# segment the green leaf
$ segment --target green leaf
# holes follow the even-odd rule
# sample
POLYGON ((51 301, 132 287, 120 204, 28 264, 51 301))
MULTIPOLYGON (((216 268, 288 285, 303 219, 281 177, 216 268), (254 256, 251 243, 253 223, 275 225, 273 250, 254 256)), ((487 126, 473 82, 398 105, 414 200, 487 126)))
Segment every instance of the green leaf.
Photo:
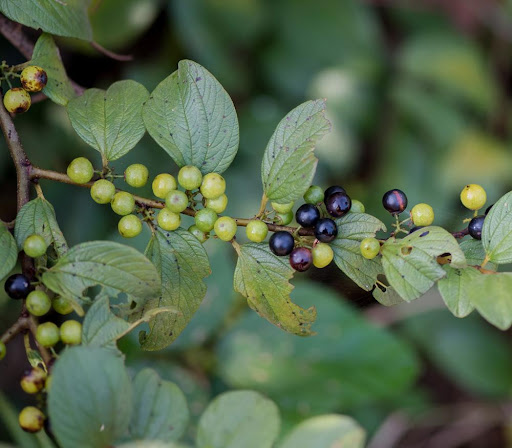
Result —
POLYGON ((402 239, 390 239, 382 246, 382 263, 387 280, 403 299, 409 302, 419 297, 433 286, 434 282, 445 276, 446 272, 437 262, 437 257, 446 253, 451 254, 451 266, 455 268, 462 268, 466 266, 465 257, 456 240, 450 233, 440 227, 432 226, 413 233, 402 239))
POLYGON ((205 174, 211 172, 223 173, 229 166, 237 153, 239 141, 239 130, 237 116, 232 100, 217 80, 202 66, 192 61, 183 60, 178 63, 178 70, 165 79, 155 88, 143 109, 144 122, 149 133, 155 140, 172 158, 179 167, 186 165, 195 165, 205 174))
POLYGON ((18 250, 15 239, 11 234, 7 227, 0 222, 0 280, 7 276, 12 270, 15 266, 17 261, 18 255, 18 250))
POLYGON ((294 273, 286 257, 278 257, 272 254, 265 243, 252 243, 239 246, 237 250, 239 256, 234 275, 234 289, 246 297, 250 307, 267 320, 282 329, 297 335, 305 336, 314 334, 311 330, 311 324, 316 320, 316 310, 312 307, 304 309, 291 302, 290 295, 293 287, 289 282, 294 273))
MULTIPOLYGON (((482 244, 482 241, 471 238, 465 240, 460 243, 460 248, 463 250, 468 266, 477 266, 481 265, 484 259, 486 254, 482 244)), ((496 270, 496 265, 489 261, 486 265, 486 269, 492 270, 496 270)))
POLYGON ((317 100, 303 103, 294 109, 279 123, 266 148, 263 158, 261 172, 264 193, 269 200, 281 203, 286 203, 294 201, 303 196, 313 179, 318 161, 313 153, 316 143, 326 134, 330 131, 330 123, 325 116, 326 100, 317 100))
POLYGON ((60 356, 52 370, 52 385, 48 398, 49 417, 52 423, 52 430, 62 448, 91 448, 113 446, 114 441, 126 433, 132 410, 132 390, 131 383, 121 358, 114 355, 112 351, 104 348, 78 346, 66 349, 60 356))
POLYGON ((131 418, 130 429, 131 436, 136 439, 170 441, 176 441, 182 436, 187 427, 189 419, 189 412, 185 396, 176 384, 162 380, 153 369, 144 369, 136 375, 133 382, 134 400, 134 411, 131 418))
POLYGON ((144 135, 145 129, 142 117, 142 106, 149 97, 149 93, 143 85, 131 80, 124 80, 112 84, 107 91, 94 88, 86 90, 83 95, 69 102, 67 108, 71 124, 80 137, 88 144, 97 150, 108 160, 112 161, 118 159, 130 151, 144 135))
POLYGON ((471 267, 463 269, 456 269, 447 265, 444 268, 447 276, 438 281, 438 289, 446 305, 453 315, 460 318, 466 317, 473 311, 474 307, 470 301, 469 296, 469 291, 473 286, 473 280, 477 278, 481 275, 478 270, 471 267))
POLYGON ((89 5, 89 0, 66 0, 65 2, 54 0, 0 0, 0 11, 9 18, 14 21, 35 29, 40 29, 48 33, 61 36, 70 37, 86 40, 91 40, 92 34, 89 22, 87 9, 89 5))
POLYGON ((372 293, 373 297, 381 304, 385 306, 394 306, 400 304, 405 302, 398 293, 391 286, 387 286, 385 290, 381 289, 381 285, 376 285, 372 293))
POLYGON ((351 418, 346 416, 331 414, 333 415, 323 415, 311 418, 303 422, 293 429, 290 433, 279 446, 279 448, 332 448, 337 447, 364 448, 365 436, 365 431, 351 418))
POLYGON ((509 192, 500 198, 493 206, 485 218, 482 230, 482 243, 487 255, 489 261, 499 264, 512 263, 512 192, 509 192))
POLYGON ((378 219, 370 215, 363 213, 350 213, 336 220, 338 228, 338 236, 331 244, 334 254, 334 260, 337 266, 350 278, 359 286, 367 291, 371 290, 377 279, 377 276, 382 274, 382 266, 380 258, 375 258, 371 260, 367 260, 361 255, 360 248, 360 244, 363 239, 369 237, 374 237, 379 230, 386 231, 386 226, 378 219))
POLYGON ((179 444, 160 442, 162 441, 151 441, 143 440, 141 441, 135 441, 120 445, 118 445, 118 448, 193 448, 186 445, 179 444))
POLYGON ((43 90, 43 93, 56 103, 65 107, 70 100, 76 96, 74 89, 63 65, 58 47, 56 45, 52 36, 48 34, 43 33, 36 42, 33 52, 30 64, 40 66, 46 71, 48 78, 47 84, 43 90))
POLYGON ((201 417, 198 425, 197 440, 197 448, 271 448, 279 433, 280 423, 279 409, 272 401, 253 391, 235 391, 225 393, 219 396, 212 401, 201 417))

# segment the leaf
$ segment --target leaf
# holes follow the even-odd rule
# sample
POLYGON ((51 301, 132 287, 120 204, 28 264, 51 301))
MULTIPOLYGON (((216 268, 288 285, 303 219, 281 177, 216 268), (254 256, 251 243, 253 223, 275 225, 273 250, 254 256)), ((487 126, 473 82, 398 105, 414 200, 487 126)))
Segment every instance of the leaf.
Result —
POLYGON ((0 0, 0 11, 10 19, 14 21, 35 29, 40 29, 45 32, 56 35, 81 39, 86 40, 91 40, 92 34, 89 22, 87 9, 89 5, 89 0, 67 0, 63 2, 55 0, 0 0))
POLYGON ((0 221, 0 279, 2 279, 8 275, 16 265, 18 256, 18 250, 15 239, 5 225, 4 226, 0 221))
POLYGON ((81 302, 90 301, 83 296, 86 289, 96 285, 101 286, 104 294, 115 297, 121 294, 126 294, 125 305, 131 305, 131 299, 141 306, 148 300, 160 295, 161 287, 159 277, 155 266, 145 257, 135 249, 118 243, 107 241, 92 241, 75 246, 51 268, 42 274, 42 281, 48 288, 66 298, 81 302))
POLYGON ((469 289, 473 288, 473 280, 477 278, 481 275, 477 270, 471 267, 463 269, 455 269, 447 265, 444 268, 447 275, 438 282, 438 289, 446 305, 453 315, 460 318, 465 317, 471 313, 474 308, 469 299, 469 289))
POLYGON ((385 306, 394 306, 405 302, 395 290, 390 285, 384 290, 377 284, 372 292, 373 297, 381 304, 385 306))
POLYGON ((280 423, 279 409, 272 401, 253 391, 234 391, 223 393, 212 401, 199 420, 196 443, 198 448, 271 448, 279 433, 280 423))
POLYGON ((161 82, 151 94, 143 109, 144 122, 149 133, 153 138, 171 157, 178 166, 195 165, 205 174, 211 172, 223 173, 229 166, 237 153, 239 141, 239 127, 236 113, 232 100, 217 80, 202 66, 192 61, 183 60, 178 63, 178 70, 161 82))
POLYGON ((493 206, 485 218, 482 230, 482 243, 487 255, 489 261, 498 264, 503 264, 512 262, 512 192, 509 192, 500 198, 493 206))
POLYGON ((317 100, 303 103, 294 109, 279 123, 266 148, 263 158, 261 172, 264 193, 269 200, 281 203, 286 203, 294 201, 303 196, 313 179, 318 160, 313 153, 316 143, 326 134, 330 131, 330 123, 325 116, 325 100, 317 100))
MULTIPOLYGON (((482 244, 482 241, 471 238, 465 240, 460 243, 460 247, 464 253, 468 266, 477 266, 481 265, 484 259, 486 254, 482 244)), ((486 269, 492 270, 496 270, 496 265, 489 261, 486 265, 486 269)))
POLYGON ((144 369, 136 375, 133 382, 134 400, 134 411, 131 418, 130 429, 131 436, 136 439, 153 440, 159 440, 167 442, 178 440, 186 430, 189 419, 189 412, 185 396, 176 384, 162 380, 153 369, 144 369))
POLYGON ((246 297, 250 307, 270 322, 284 330, 297 335, 306 336, 314 334, 311 330, 311 324, 316 320, 316 310, 312 307, 305 310, 291 302, 290 295, 293 287, 289 282, 293 275, 294 271, 289 265, 287 257, 278 257, 272 254, 265 243, 252 243, 239 246, 238 252, 239 256, 234 275, 234 289, 246 297))
POLYGON ((375 258, 371 260, 367 260, 361 255, 360 248, 360 244, 363 239, 369 237, 374 237, 379 230, 386 231, 386 226, 378 219, 370 215, 363 213, 350 213, 336 220, 338 231, 338 236, 331 244, 334 254, 334 260, 337 266, 350 278, 359 286, 367 291, 371 290, 377 279, 378 275, 382 274, 382 267, 380 258, 375 258))
POLYGON ((439 227, 431 226, 409 235, 402 239, 390 239, 382 246, 382 263, 387 280, 403 299, 409 302, 419 297, 431 288, 434 282, 445 276, 446 272, 437 262, 437 257, 446 253, 451 253, 451 266, 455 268, 462 268, 466 266, 464 255, 457 242, 451 234, 439 227))
POLYGON ((289 435, 285 438, 278 448, 333 448, 337 447, 364 448, 365 436, 365 431, 351 418, 346 416, 331 414, 333 415, 323 415, 311 418, 303 422, 293 429, 289 435))
POLYGON ((43 237, 47 245, 54 244, 55 251, 59 256, 63 256, 67 252, 68 248, 67 244, 57 222, 55 212, 53 207, 47 200, 40 198, 36 198, 23 206, 18 213, 14 230, 14 234, 19 248, 22 249, 25 239, 32 234, 37 234, 43 237))
POLYGON ((160 442, 162 441, 152 441, 142 440, 140 441, 135 441, 123 444, 118 446, 118 448, 193 448, 186 445, 179 444, 160 442))
POLYGON ((70 100, 76 96, 74 89, 63 65, 58 47, 56 45, 52 36, 48 34, 43 33, 36 42, 33 52, 30 64, 40 66, 46 71, 48 78, 47 84, 43 90, 43 93, 56 103, 65 107, 70 100))
POLYGON ((64 350, 52 369, 52 385, 48 398, 49 417, 52 424, 52 431, 62 448, 91 448, 113 446, 114 441, 126 433, 132 410, 132 387, 122 359, 109 350, 104 348, 77 346, 64 350))
POLYGON ((107 91, 94 88, 86 90, 83 95, 69 102, 67 108, 71 124, 80 137, 88 144, 97 150, 109 161, 117 160, 131 150, 144 135, 145 129, 142 117, 142 106, 149 97, 149 93, 143 85, 131 80, 124 80, 112 84, 107 91))

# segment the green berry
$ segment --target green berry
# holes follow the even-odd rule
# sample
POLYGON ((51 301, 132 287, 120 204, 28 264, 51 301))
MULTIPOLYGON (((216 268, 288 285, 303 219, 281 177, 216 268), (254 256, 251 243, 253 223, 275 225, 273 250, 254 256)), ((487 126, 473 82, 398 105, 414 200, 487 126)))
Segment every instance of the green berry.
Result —
POLYGON ((289 212, 283 214, 279 213, 276 214, 275 219, 275 223, 279 225, 287 225, 291 223, 294 217, 294 213, 291 209, 289 212))
POLYGON ((286 214, 292 210, 294 204, 293 202, 282 204, 276 202, 272 202, 271 204, 272 208, 278 213, 281 214, 286 214))
POLYGON ((304 195, 303 197, 305 202, 309 204, 315 205, 323 202, 324 200, 324 192, 322 188, 318 186, 312 185, 311 185, 304 195))
POLYGON ((22 113, 28 111, 31 105, 31 99, 29 93, 22 88, 12 88, 5 93, 3 100, 4 105, 8 112, 13 113, 22 113))
POLYGON ((188 206, 189 200, 186 194, 179 190, 173 190, 168 193, 165 200, 166 204, 166 208, 175 213, 180 213, 184 211, 188 206))
POLYGON ((363 203, 357 200, 353 199, 352 200, 352 204, 350 210, 350 212, 355 213, 365 213, 365 207, 363 203))
POLYGON ((29 313, 35 316, 42 316, 46 314, 50 309, 52 305, 51 301, 48 295, 44 291, 40 290, 34 290, 27 295, 26 302, 26 306, 29 313))
POLYGON ((379 254, 380 250, 380 243, 376 238, 370 237, 362 240, 360 244, 360 251, 363 257, 367 259, 373 259, 379 254))
POLYGON ((69 313, 73 312, 73 308, 72 303, 68 300, 62 297, 58 296, 52 300, 52 306, 55 311, 59 314, 64 315, 71 314, 69 313))
POLYGON ((64 344, 72 345, 76 345, 81 343, 82 335, 82 324, 75 320, 68 320, 63 323, 60 328, 60 338, 64 344))
POLYGON ((213 210, 208 208, 204 208, 197 212, 195 216, 195 224, 198 228, 204 232, 209 232, 214 229, 215 223, 218 217, 217 213, 213 210))
POLYGON ((205 204, 206 207, 211 209, 215 211, 216 213, 220 213, 224 212, 227 206, 228 202, 228 199, 226 195, 227 194, 223 194, 216 198, 214 198, 206 199, 205 204))
POLYGON ((190 165, 181 168, 178 174, 178 183, 186 190, 194 190, 200 187, 202 182, 202 176, 201 172, 197 167, 190 165))
POLYGON ((166 208, 164 208, 158 213, 157 220, 158 226, 164 230, 171 231, 176 230, 180 226, 181 222, 181 218, 179 214, 172 212, 166 208))
POLYGON ((0 359, 1 361, 4 357, 5 358, 7 351, 6 346, 4 342, 0 341, 0 359))
POLYGON ((38 343, 44 347, 48 348, 54 346, 58 342, 60 338, 59 333, 59 328, 52 322, 44 322, 46 323, 39 324, 36 331, 36 339, 38 343))
POLYGON ((431 206, 425 203, 421 203, 414 206, 411 210, 410 214, 412 221, 415 226, 419 226, 423 227, 425 226, 429 226, 433 223, 434 219, 434 212, 431 206))
POLYGON ((175 178, 171 174, 164 173, 157 175, 154 179, 152 183, 152 189, 155 196, 162 199, 165 199, 169 192, 173 190, 177 189, 177 184, 175 178))
POLYGON ((118 223, 118 230, 121 235, 125 238, 131 238, 135 237, 141 233, 142 229, 142 224, 140 220, 137 216, 131 214, 122 217, 118 223))
POLYGON ((313 261, 313 265, 318 268, 323 268, 330 264, 333 259, 334 255, 332 248, 328 244, 319 242, 313 247, 312 251, 313 261))
POLYGON ((28 394, 36 394, 44 388, 47 377, 47 373, 43 369, 36 367, 34 367, 25 374, 22 378, 20 382, 21 387, 24 392, 28 394))
POLYGON ((200 189, 201 193, 204 198, 209 199, 217 198, 223 194, 224 194, 226 187, 226 183, 224 178, 220 174, 216 173, 208 173, 203 177, 200 189))
POLYGON ((51 376, 53 375, 48 375, 46 379, 44 388, 47 393, 50 391, 53 377, 51 376))
POLYGON ((208 239, 208 235, 197 227, 196 225, 193 225, 188 228, 188 231, 192 234, 202 243, 203 243, 208 239))
POLYGON ((216 220, 214 227, 215 233, 218 237, 220 239, 224 241, 231 241, 235 235, 237 230, 237 226, 236 222, 232 217, 225 216, 216 220))
POLYGON ((463 205, 467 208, 471 210, 478 210, 484 206, 487 199, 486 192, 482 186, 475 184, 469 184, 465 186, 460 195, 460 199, 463 205))
POLYGON ((127 184, 133 187, 138 188, 143 187, 147 182, 149 175, 148 169, 145 165, 141 164, 133 164, 128 166, 124 173, 124 177, 127 184))
POLYGON ((89 182, 92 178, 94 174, 94 169, 92 164, 87 158, 83 157, 76 158, 68 165, 67 172, 68 177, 74 182, 78 184, 83 184, 89 182))
POLYGON ((91 196, 93 200, 99 204, 106 204, 111 202, 115 194, 115 187, 113 183, 105 179, 102 179, 95 181, 91 188, 91 196))
POLYGON ((132 194, 125 192, 117 192, 114 196, 111 203, 112 210, 117 214, 123 216, 127 215, 133 212, 135 208, 135 200, 132 194))
POLYGON ((23 408, 19 415, 19 424, 22 429, 27 432, 31 433, 35 433, 39 431, 43 428, 45 417, 43 413, 37 408, 32 406, 23 408))
POLYGON ((29 92, 40 92, 46 86, 48 79, 47 74, 44 69, 38 66, 31 65, 25 68, 21 73, 20 79, 23 89, 29 92))
POLYGON ((249 240, 255 242, 260 242, 264 241, 267 236, 268 232, 268 228, 267 224, 260 220, 253 220, 248 223, 246 230, 246 234, 249 240))
POLYGON ((47 245, 43 237, 37 234, 33 234, 26 238, 24 242, 23 249, 26 255, 32 258, 37 258, 42 256, 46 253, 47 245))

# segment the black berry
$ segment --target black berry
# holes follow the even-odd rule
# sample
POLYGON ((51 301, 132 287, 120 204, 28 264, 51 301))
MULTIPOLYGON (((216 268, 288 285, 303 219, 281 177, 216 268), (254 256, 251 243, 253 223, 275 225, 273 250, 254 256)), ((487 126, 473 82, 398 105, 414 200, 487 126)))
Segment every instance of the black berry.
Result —
POLYGON ((311 250, 303 247, 293 249, 290 255, 290 264, 292 268, 300 272, 303 272, 309 269, 312 263, 313 259, 311 250))
POLYGON ((424 227, 422 226, 414 226, 409 230, 409 234, 410 234, 417 231, 418 230, 422 229, 424 227))
POLYGON ((494 204, 490 205, 485 211, 485 215, 487 215, 494 205, 494 204))
POLYGON ((479 215, 481 216, 474 217, 470 222, 468 226, 468 229, 469 235, 473 237, 474 239, 481 240, 482 229, 483 227, 485 216, 483 215, 479 215))
POLYGON ((17 299, 17 300, 26 298, 29 293, 31 289, 30 283, 28 278, 22 274, 13 274, 6 280, 4 288, 8 296, 13 299, 17 299))
POLYGON ((350 197, 346 193, 342 192, 338 192, 333 194, 332 194, 327 198, 325 199, 325 203, 327 211, 331 216, 336 217, 340 217, 345 215, 350 210, 352 203, 350 197))
POLYGON ((303 227, 308 228, 314 226, 320 217, 320 213, 317 207, 313 205, 309 204, 304 204, 300 206, 295 215, 297 223, 303 227))
POLYGON ((331 186, 327 188, 324 193, 324 203, 326 202, 330 195, 337 193, 346 193, 345 189, 343 187, 339 186, 331 186))
POLYGON ((284 231, 278 231, 271 236, 269 240, 269 248, 275 255, 280 256, 284 256, 289 255, 292 251, 294 247, 294 239, 292 235, 288 232, 284 231))
POLYGON ((335 239, 338 233, 338 229, 335 223, 332 219, 326 218, 322 218, 317 221, 315 228, 315 237, 320 241, 326 243, 330 242, 335 239))
POLYGON ((406 196, 404 192, 398 189, 394 189, 389 191, 384 194, 382 201, 384 208, 393 215, 396 215, 401 213, 406 209, 408 201, 406 196))

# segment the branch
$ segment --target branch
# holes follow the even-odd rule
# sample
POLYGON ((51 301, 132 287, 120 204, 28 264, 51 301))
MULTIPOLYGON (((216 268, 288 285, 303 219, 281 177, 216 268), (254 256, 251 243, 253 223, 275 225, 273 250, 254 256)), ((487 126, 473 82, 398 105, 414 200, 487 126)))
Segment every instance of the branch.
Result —
POLYGON ((125 62, 125 61, 129 61, 133 60, 133 56, 131 55, 124 55, 116 53, 107 49, 103 47, 95 41, 91 41, 90 44, 92 48, 93 48, 100 53, 114 60, 125 62))

